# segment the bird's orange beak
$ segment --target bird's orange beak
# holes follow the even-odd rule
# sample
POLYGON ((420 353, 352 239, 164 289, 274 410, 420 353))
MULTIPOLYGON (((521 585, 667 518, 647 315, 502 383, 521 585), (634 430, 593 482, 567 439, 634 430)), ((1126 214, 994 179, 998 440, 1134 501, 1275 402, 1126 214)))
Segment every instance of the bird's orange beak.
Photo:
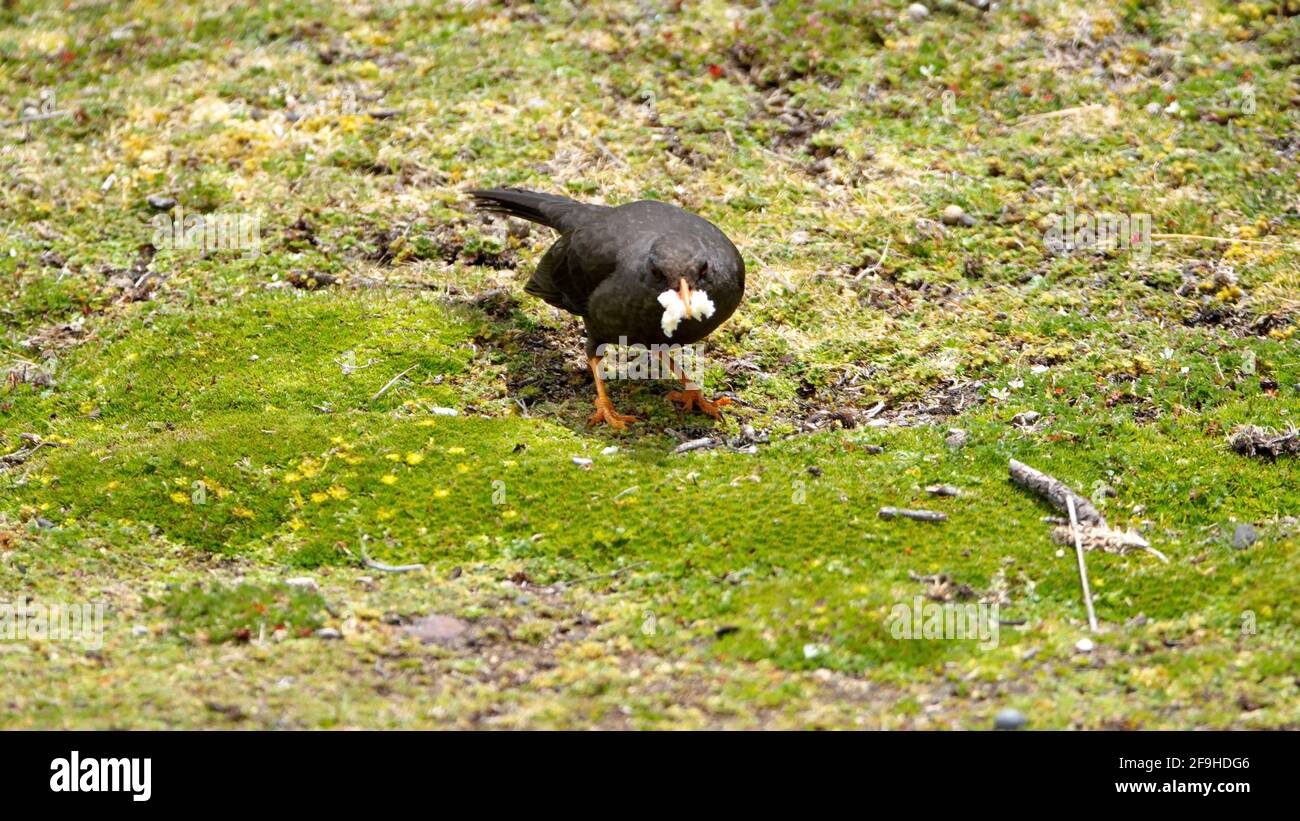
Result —
POLYGON ((692 318, 691 302, 692 294, 692 290, 684 278, 680 280, 678 292, 681 299, 685 307, 684 315, 687 320, 692 318))

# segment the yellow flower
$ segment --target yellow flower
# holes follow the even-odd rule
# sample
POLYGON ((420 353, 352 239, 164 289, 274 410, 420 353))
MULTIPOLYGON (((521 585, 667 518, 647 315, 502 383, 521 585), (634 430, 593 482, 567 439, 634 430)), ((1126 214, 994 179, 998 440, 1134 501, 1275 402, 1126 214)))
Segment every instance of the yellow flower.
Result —
POLYGON ((454 455, 466 453, 464 447, 455 446, 447 448, 447 453, 454 455))
POLYGON ((337 485, 333 485, 327 491, 330 497, 334 498, 336 500, 342 500, 347 498, 350 494, 347 488, 337 485))
POLYGON ((381 477, 380 481, 387 485, 393 485, 397 483, 397 477, 391 474, 389 474, 381 477))
POLYGON ((440 488, 435 490, 433 494, 435 498, 445 498, 449 496, 449 490, 442 488, 440 488))
POLYGON ((405 462, 409 465, 418 465, 425 459, 424 454, 415 452, 408 452, 405 457, 405 462))
POLYGON ((190 495, 178 491, 170 494, 170 497, 173 502, 177 504, 190 504, 190 495))
POLYGON ((236 506, 231 511, 232 515, 240 518, 249 519, 254 517, 254 512, 246 508, 236 506))
POLYGON ((311 501, 318 504, 326 501, 329 497, 327 493, 319 491, 312 493, 310 497, 311 501))

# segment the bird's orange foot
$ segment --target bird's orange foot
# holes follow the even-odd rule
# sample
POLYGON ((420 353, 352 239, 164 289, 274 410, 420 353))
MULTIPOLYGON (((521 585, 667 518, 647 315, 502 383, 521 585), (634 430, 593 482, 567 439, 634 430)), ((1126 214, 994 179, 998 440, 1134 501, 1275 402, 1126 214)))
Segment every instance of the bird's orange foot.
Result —
POLYGON ((711 401, 705 398, 699 389, 669 392, 666 397, 669 401, 682 403, 682 412, 688 412, 695 408, 720 421, 721 415, 719 408, 726 405, 733 404, 733 400, 727 397, 720 397, 715 401, 711 401))
POLYGON ((616 411, 609 400, 597 398, 595 402, 596 410, 589 418, 588 425, 594 425, 602 421, 608 424, 614 429, 620 431, 626 431, 628 423, 640 421, 637 417, 621 414, 616 411))

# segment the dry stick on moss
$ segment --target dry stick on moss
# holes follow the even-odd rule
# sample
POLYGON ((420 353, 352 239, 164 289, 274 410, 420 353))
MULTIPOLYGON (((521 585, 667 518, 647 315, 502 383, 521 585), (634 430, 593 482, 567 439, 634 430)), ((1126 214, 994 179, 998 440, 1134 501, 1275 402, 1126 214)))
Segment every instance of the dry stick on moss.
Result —
POLYGON ((1073 534, 1083 594, 1091 632, 1098 633, 1098 626, 1096 616, 1092 601, 1083 548, 1075 502, 1074 497, 1066 497, 1066 502, 1070 518, 1071 528, 1073 534))
POLYGON ((1055 478, 1011 458, 1009 462, 1010 477, 1013 482, 1044 497, 1062 512, 1069 512, 1067 502, 1072 500, 1078 513, 1078 520, 1086 524, 1107 527, 1106 520, 1090 501, 1055 478))
POLYGON ((44 447, 63 447, 61 443, 40 440, 33 434, 20 434, 20 439, 29 444, 21 446, 16 450, 8 454, 0 455, 0 469, 18 466, 26 462, 38 451, 44 447))
POLYGON ((1300 250, 1300 245, 1259 240, 1254 240, 1239 238, 1176 233, 1152 233, 1151 239, 1182 239, 1221 242, 1258 245, 1296 250, 1300 250))
POLYGON ((0 126, 5 128, 42 121, 54 119, 68 115, 71 112, 64 110, 51 112, 44 112, 37 114, 27 115, 14 120, 4 122, 0 126))
POLYGON ((424 569, 424 564, 390 565, 375 561, 368 556, 363 543, 359 543, 359 547, 362 559, 365 565, 369 568, 379 571, 397 573, 410 572, 424 569))
POLYGON ((647 560, 630 564, 612 572, 585 577, 569 581, 562 581, 556 584, 555 587, 562 588, 592 581, 616 577, 638 567, 648 565, 647 560))
POLYGON ((1026 115, 1014 122, 1012 126, 1022 126, 1030 123, 1058 119, 1073 116, 1078 114, 1093 113, 1104 110, 1104 106, 1097 104, 1085 105, 1026 115))
POLYGON ((891 507, 883 507, 878 511, 879 518, 890 519, 901 517, 922 521, 941 522, 948 520, 947 514, 935 511, 906 509, 891 507))
POLYGON ((372 402, 377 400, 389 390, 395 383, 412 370, 416 368, 419 365, 413 365, 394 377, 379 390, 371 399, 372 402))

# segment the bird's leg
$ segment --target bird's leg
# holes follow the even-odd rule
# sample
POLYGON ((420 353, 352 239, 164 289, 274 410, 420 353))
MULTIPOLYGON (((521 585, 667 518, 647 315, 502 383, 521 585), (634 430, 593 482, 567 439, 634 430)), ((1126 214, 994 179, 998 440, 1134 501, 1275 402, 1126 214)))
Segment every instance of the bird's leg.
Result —
POLYGON ((613 407, 607 393, 603 378, 600 371, 601 357, 593 357, 588 360, 595 382, 597 397, 595 401, 596 411, 589 417, 588 424, 596 424, 602 420, 616 430, 623 431, 627 430, 627 423, 639 421, 636 417, 620 414, 613 407))
POLYGON ((682 402, 682 412, 689 412, 696 408, 716 419, 721 420, 720 407, 734 403, 729 397, 721 397, 714 401, 705 398, 699 385, 690 380, 684 369, 680 368, 674 361, 671 354, 662 352, 661 356, 666 359, 671 373, 683 382, 683 391, 670 391, 666 398, 671 402, 682 402))

